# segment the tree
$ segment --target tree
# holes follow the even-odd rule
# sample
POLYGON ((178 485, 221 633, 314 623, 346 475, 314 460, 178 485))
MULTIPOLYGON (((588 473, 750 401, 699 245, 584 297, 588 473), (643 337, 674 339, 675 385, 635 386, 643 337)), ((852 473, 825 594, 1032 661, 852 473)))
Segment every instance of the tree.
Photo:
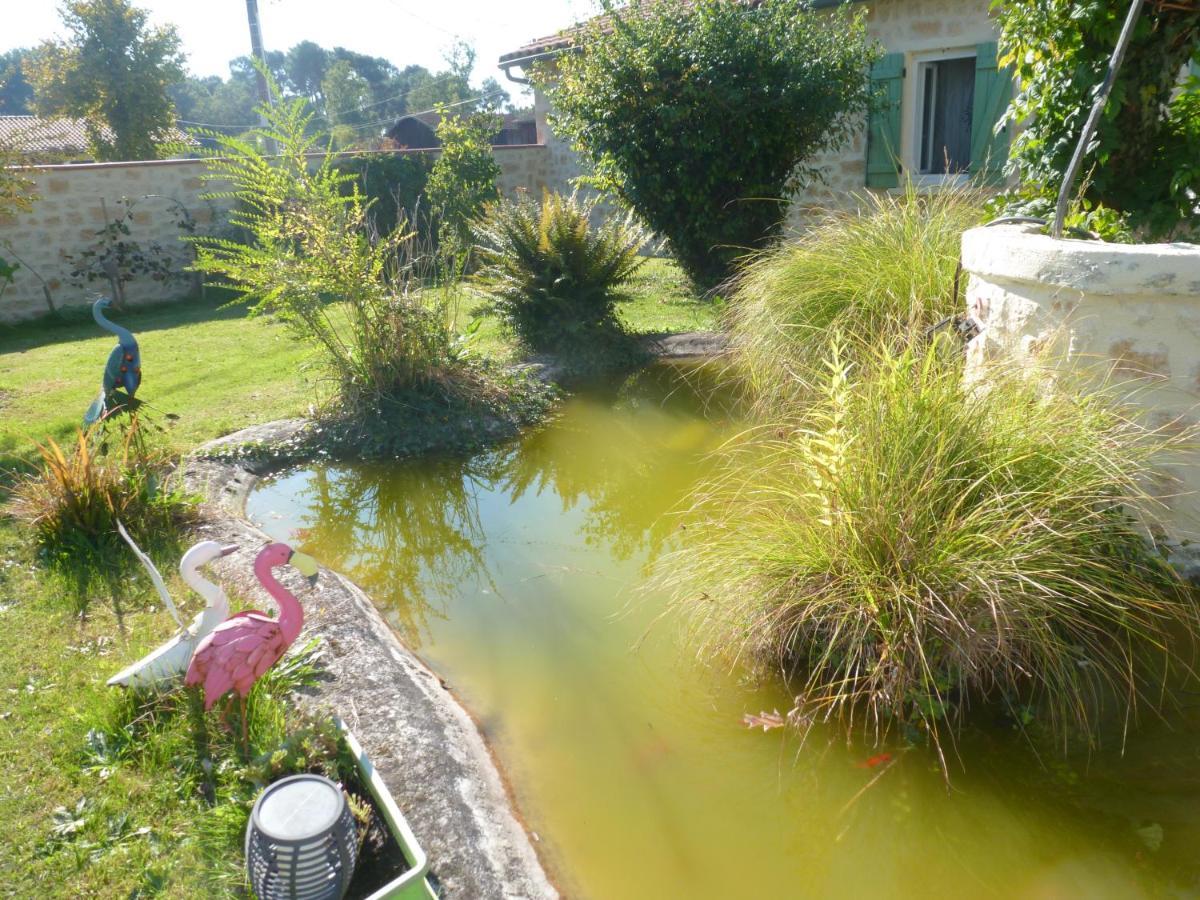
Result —
POLYGON ((354 142, 357 126, 361 126, 365 120, 363 108, 370 98, 370 90, 367 81, 356 73, 349 62, 343 59, 330 65, 321 86, 321 91, 325 99, 325 114, 331 128, 335 146, 342 147, 354 142))
MULTIPOLYGON (((1200 6, 1175 3, 1144 6, 1091 147, 1080 191, 1089 226, 1105 218, 1099 207, 1115 212, 1144 234, 1155 238, 1200 229, 1200 210, 1195 199, 1200 192, 1200 68, 1200 6), (1181 73, 1191 61, 1194 75, 1181 82, 1181 73)), ((1025 125, 1013 141, 1009 167, 1019 176, 1020 187, 1009 200, 1012 209, 1041 214, 1051 210, 1093 102, 1094 90, 1104 79, 1128 6, 1099 0, 1018 0, 992 3, 1001 23, 1001 63, 1014 66, 1020 89, 1007 115, 1025 125)))
POLYGON ((558 56, 557 67, 537 67, 534 78, 551 96, 554 126, 573 143, 593 169, 591 183, 617 196, 667 241, 694 285, 709 290, 731 275, 734 258, 766 243, 780 231, 784 198, 821 173, 806 160, 845 143, 870 101, 868 70, 877 53, 867 41, 863 14, 842 9, 813 12, 806 0, 766 0, 754 5, 723 0, 645 0, 633 15, 614 11, 585 27, 577 53, 558 56))
POLYGON ((174 126, 174 109, 166 87, 182 78, 184 57, 180 51, 180 40, 173 26, 149 27, 147 12, 132 5, 128 0, 65 0, 60 12, 70 36, 66 41, 47 41, 36 49, 24 67, 34 89, 34 107, 40 115, 83 118, 95 156, 102 160, 154 159, 174 126))
POLYGON ((471 245, 471 222, 482 210, 486 203, 499 199, 497 183, 500 169, 492 154, 491 139, 499 127, 498 117, 487 113, 477 113, 467 116, 449 114, 445 107, 438 107, 440 120, 436 131, 442 149, 431 171, 426 188, 430 210, 439 221, 438 239, 441 249, 450 255, 464 254, 471 245))
POLYGON ((33 95, 32 89, 22 72, 22 63, 31 51, 22 47, 0 54, 0 115, 28 115, 30 111, 33 95))

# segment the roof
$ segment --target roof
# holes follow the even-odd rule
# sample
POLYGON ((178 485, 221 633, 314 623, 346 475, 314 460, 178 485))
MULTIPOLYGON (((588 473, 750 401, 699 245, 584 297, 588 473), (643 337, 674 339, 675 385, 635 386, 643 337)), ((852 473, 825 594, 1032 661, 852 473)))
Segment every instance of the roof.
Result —
MULTIPOLYGON (((564 29, 554 34, 545 36, 529 42, 515 50, 501 55, 498 60, 501 68, 518 60, 524 60, 557 53, 575 46, 577 37, 588 24, 606 19, 607 15, 595 17, 587 22, 564 29)), ((816 9, 836 6, 846 2, 854 2, 854 0, 811 0, 811 6, 816 9)), ((761 0, 744 0, 756 7, 761 0)), ((685 4, 691 0, 683 0, 685 4)))
MULTIPOLYGON (((36 157, 50 155, 76 158, 80 161, 91 159, 92 155, 85 121, 81 119, 65 118, 45 118, 29 115, 2 115, 0 119, 0 144, 10 147, 20 153, 36 157)), ((167 141, 196 144, 195 139, 176 128, 167 133, 167 141)), ((101 131, 106 138, 112 138, 112 130, 102 124, 101 131)))

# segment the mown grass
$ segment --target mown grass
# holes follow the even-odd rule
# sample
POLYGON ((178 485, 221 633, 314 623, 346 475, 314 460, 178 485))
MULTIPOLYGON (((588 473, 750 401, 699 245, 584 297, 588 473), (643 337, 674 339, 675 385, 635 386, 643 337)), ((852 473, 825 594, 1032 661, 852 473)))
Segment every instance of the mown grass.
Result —
MULTIPOLYGON (((92 603, 86 616, 79 616, 36 565, 19 527, 0 519, 0 794, 0 820, 6 824, 0 849, 0 879, 21 897, 244 897, 240 847, 246 814, 269 764, 258 755, 284 747, 290 751, 272 765, 296 766, 298 756, 333 764, 337 754, 326 738, 297 753, 298 742, 309 737, 307 722, 283 701, 295 678, 280 679, 252 699, 249 763, 241 757, 240 736, 223 731, 215 712, 197 720, 187 695, 137 696, 106 687, 105 679, 129 661, 139 657, 174 632, 174 623, 137 578, 126 583, 121 624, 109 602, 92 603), (286 732, 305 732, 286 741, 286 732)), ((193 615, 199 607, 174 575, 168 581, 184 615, 193 615)))
MULTIPOLYGON (((152 406, 146 417, 164 426, 164 447, 180 453, 208 440, 256 423, 302 414, 329 396, 330 386, 322 383, 313 353, 270 317, 247 318, 244 306, 224 307, 229 295, 210 289, 208 298, 142 308, 113 316, 139 337, 146 376, 139 396, 152 406), (167 413, 180 417, 167 421, 167 413)), ((35 444, 50 436, 60 443, 70 443, 98 386, 101 370, 114 339, 101 331, 84 312, 75 311, 67 322, 49 319, 0 328, 0 471, 29 464, 36 456, 35 444)), ((712 301, 694 299, 677 267, 670 261, 652 258, 637 275, 631 290, 634 299, 619 308, 624 322, 634 332, 674 332, 711 329, 718 313, 712 301)), ((485 318, 470 339, 471 352, 500 360, 511 358, 515 350, 495 319, 485 318)), ((465 331, 476 303, 465 295, 456 308, 456 326, 465 331)))

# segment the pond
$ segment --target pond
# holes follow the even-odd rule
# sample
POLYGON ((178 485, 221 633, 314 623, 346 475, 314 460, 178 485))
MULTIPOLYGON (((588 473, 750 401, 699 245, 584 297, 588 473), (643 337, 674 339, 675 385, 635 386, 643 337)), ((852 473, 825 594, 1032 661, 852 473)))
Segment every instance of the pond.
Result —
POLYGON ((730 671, 700 666, 689 654, 664 597, 645 588, 648 570, 670 542, 677 520, 670 515, 710 464, 708 455, 737 424, 705 368, 661 365, 613 383, 581 390, 554 422, 507 445, 465 456, 367 465, 315 465, 266 480, 250 498, 249 515, 276 538, 290 541, 352 577, 371 594, 401 639, 445 678, 474 715, 492 745, 552 875, 569 896, 594 898, 875 897, 939 896, 1128 897, 1190 894, 1200 889, 1200 705, 1186 706, 1167 726, 1145 721, 1121 753, 1069 757, 1032 745, 1006 722, 967 734, 958 745, 949 790, 932 753, 923 748, 874 748, 817 728, 803 746, 787 733, 746 728, 742 715, 789 708, 782 687, 749 684, 730 671))

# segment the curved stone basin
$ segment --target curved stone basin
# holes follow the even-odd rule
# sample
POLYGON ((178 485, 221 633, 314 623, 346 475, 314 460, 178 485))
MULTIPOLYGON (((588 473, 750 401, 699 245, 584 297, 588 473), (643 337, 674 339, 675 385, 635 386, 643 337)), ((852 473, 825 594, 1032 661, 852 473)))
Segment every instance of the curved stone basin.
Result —
POLYGON ((784 691, 747 685, 731 674, 697 668, 681 645, 676 621, 660 618, 665 598, 642 590, 646 568, 670 541, 669 511, 707 468, 705 456, 736 424, 700 369, 663 367, 575 396, 555 422, 510 444, 464 457, 404 461, 383 465, 313 465, 265 479, 248 501, 248 514, 273 536, 293 540, 364 587, 398 635, 440 674, 474 714, 511 782, 519 808, 557 882, 570 897, 636 898, 1028 896, 1135 896, 1200 885, 1200 777, 1196 770, 1200 728, 1196 715, 1175 733, 1149 727, 1131 740, 1125 759, 1113 753, 1040 763, 1027 744, 1007 724, 966 736, 959 749, 965 766, 948 792, 934 757, 924 749, 887 748, 893 758, 879 762, 880 750, 818 729, 803 748, 779 731, 747 730, 741 715, 788 706, 784 691))

